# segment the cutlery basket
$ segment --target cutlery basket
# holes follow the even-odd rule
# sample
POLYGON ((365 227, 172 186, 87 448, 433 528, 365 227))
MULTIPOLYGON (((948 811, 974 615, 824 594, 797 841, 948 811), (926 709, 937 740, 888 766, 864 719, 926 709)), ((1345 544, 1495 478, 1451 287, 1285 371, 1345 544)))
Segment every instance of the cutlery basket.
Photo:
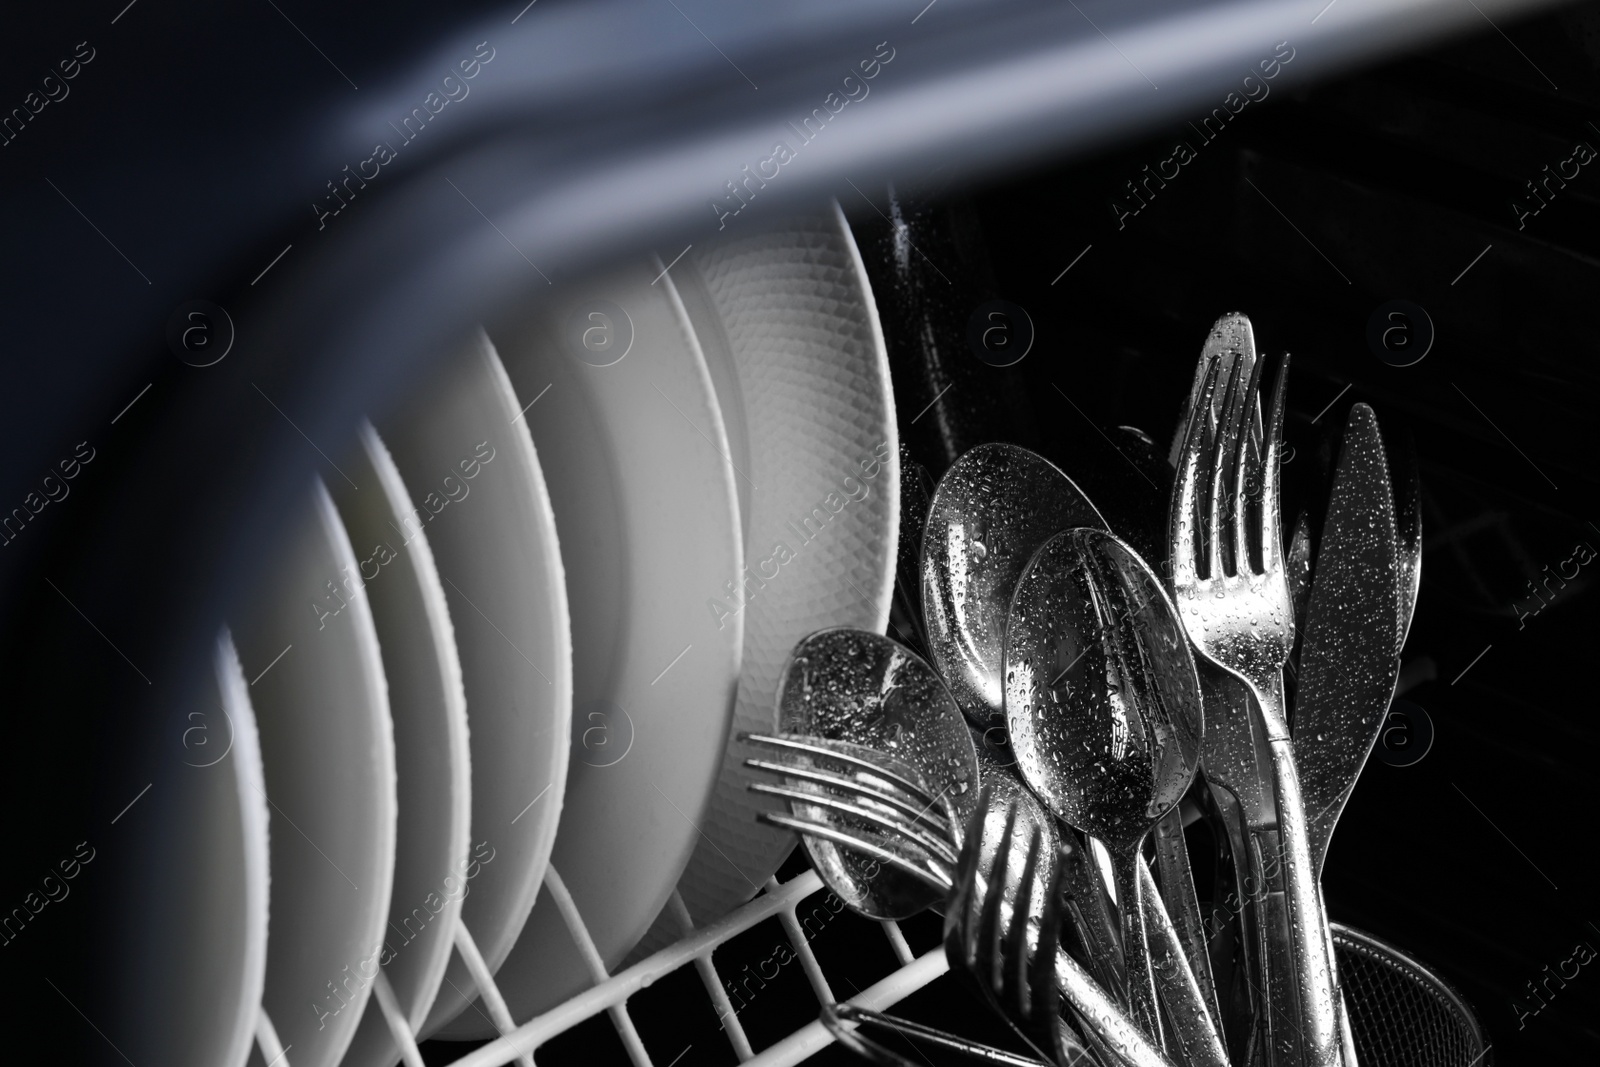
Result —
MULTIPOLYGON (((1365 932, 1333 922, 1332 935, 1361 1067, 1491 1067, 1494 1058, 1480 1025, 1465 1001, 1450 985, 1404 951, 1365 932)), ((769 880, 764 892, 716 922, 688 933, 676 942, 517 1028, 532 1050, 600 1015, 610 1015, 633 1067, 662 1067, 671 1057, 658 1060, 643 1045, 629 1014, 629 998, 671 972, 688 966, 698 971, 707 990, 723 991, 716 951, 763 920, 778 918, 818 1001, 832 1001, 843 976, 827 974, 814 954, 799 921, 799 912, 811 909, 825 887, 814 871, 808 869, 787 881, 769 880)), ((777 1007, 770 1001, 754 1001, 746 1012, 728 1013, 726 997, 708 993, 713 1009, 720 1003, 723 1034, 744 1067, 793 1067, 827 1048, 834 1040, 816 1019, 763 1048, 753 1048, 745 1029, 751 1023, 770 1032, 770 1026, 756 1019, 777 1007)), ((885 1012, 946 975, 948 968, 942 946, 916 954, 895 922, 876 923, 845 912, 838 922, 881 927, 894 951, 898 966, 848 999, 858 1005, 885 1012)), ((518 1059, 505 1042, 494 1042, 452 1063, 452 1067, 501 1067, 518 1059)), ((563 916, 580 942, 589 939, 580 917, 573 913, 563 916)), ((702 1045, 698 1056, 717 1055, 702 1045)), ((693 1057, 673 1064, 686 1067, 693 1057)))
POLYGON ((1349 1010, 1357 1053, 1362 1067, 1487 1067, 1493 1060, 1479 1024, 1464 1000, 1443 980, 1401 950, 1365 932, 1334 923, 1333 933, 1341 982, 1349 1010))

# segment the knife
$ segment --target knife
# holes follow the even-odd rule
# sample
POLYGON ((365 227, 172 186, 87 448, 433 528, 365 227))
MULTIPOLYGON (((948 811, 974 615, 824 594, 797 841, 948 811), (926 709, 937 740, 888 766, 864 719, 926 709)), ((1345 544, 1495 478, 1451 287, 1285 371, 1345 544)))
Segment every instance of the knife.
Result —
POLYGON ((1320 877, 1332 833, 1381 729, 1398 679, 1396 633, 1399 605, 1395 509, 1381 435, 1372 408, 1358 402, 1349 415, 1315 567, 1299 664, 1298 706, 1294 714, 1293 735, 1307 822, 1313 875, 1320 877))
MULTIPOLYGON (((1397 623, 1401 617, 1401 577, 1395 509, 1382 438, 1372 408, 1358 402, 1349 414, 1315 567, 1300 658, 1293 736, 1300 773, 1312 873, 1319 881, 1332 833, 1385 721, 1399 671, 1397 623)), ((1346 1061, 1353 1062, 1355 1049, 1346 1006, 1336 986, 1346 1061)))

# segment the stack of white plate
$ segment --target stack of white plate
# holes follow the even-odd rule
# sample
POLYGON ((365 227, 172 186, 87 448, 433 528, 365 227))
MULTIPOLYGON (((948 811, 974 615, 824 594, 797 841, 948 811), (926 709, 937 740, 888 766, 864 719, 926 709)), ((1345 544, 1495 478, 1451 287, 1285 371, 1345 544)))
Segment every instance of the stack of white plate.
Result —
POLYGON ((237 740, 216 774, 217 817, 209 830, 219 938, 209 960, 205 1039, 192 1042, 193 1063, 237 1065, 285 1050, 294 1067, 418 1063, 413 1037, 485 1038, 552 1007, 638 956, 719 915, 754 895, 787 855, 793 838, 757 824, 734 731, 773 729, 778 671, 798 638, 829 625, 882 629, 887 619, 898 521, 898 440, 881 332, 862 263, 838 207, 694 248, 670 267, 644 256, 588 283, 530 297, 530 310, 473 334, 407 408, 360 430, 359 445, 306 494, 303 516, 282 544, 268 598, 242 608, 221 638, 212 692, 237 740))

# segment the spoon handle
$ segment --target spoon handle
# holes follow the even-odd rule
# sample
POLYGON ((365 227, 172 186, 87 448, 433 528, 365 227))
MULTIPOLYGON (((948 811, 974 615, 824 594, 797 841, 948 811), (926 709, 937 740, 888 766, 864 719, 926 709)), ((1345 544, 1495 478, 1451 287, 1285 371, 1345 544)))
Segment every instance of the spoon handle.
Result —
POLYGON ((1062 947, 1058 946, 1055 971, 1058 991, 1066 1004, 1070 1005, 1082 1023, 1085 1035, 1098 1050, 1109 1054, 1117 1067, 1173 1067, 1173 1063, 1163 1051, 1062 947))
POLYGON ((1138 873, 1143 861, 1136 846, 1113 848, 1111 855, 1117 893, 1131 1016, 1158 1047, 1166 1048, 1162 1027, 1151 960, 1143 898, 1143 886, 1138 873))
POLYGON ((1082 837, 1065 823, 1058 823, 1061 833, 1077 845, 1062 861, 1067 867, 1062 880, 1068 894, 1067 913, 1076 944, 1077 955, 1098 981, 1118 1003, 1127 1004, 1126 983, 1122 949, 1113 912, 1099 868, 1098 859, 1086 836, 1082 837))

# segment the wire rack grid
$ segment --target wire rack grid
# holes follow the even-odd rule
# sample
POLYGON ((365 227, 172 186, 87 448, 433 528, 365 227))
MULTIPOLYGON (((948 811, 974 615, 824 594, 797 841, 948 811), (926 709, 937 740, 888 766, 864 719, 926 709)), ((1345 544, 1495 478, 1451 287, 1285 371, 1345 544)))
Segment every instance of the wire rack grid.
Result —
MULTIPOLYGON (((668 902, 668 912, 684 933, 679 940, 615 975, 608 974, 590 933, 557 870, 548 868, 543 885, 587 963, 593 986, 520 1025, 512 1019, 504 999, 466 927, 457 921, 455 943, 500 1036, 452 1062, 448 1067, 500 1067, 513 1063, 534 1067, 536 1051, 553 1038, 604 1012, 609 1016, 634 1067, 657 1067, 629 1016, 628 999, 671 972, 693 964, 722 1024, 723 1032, 742 1064, 752 1067, 787 1067, 805 1060, 835 1041, 819 1020, 810 1022, 759 1052, 753 1049, 717 972, 714 953, 722 945, 763 921, 776 916, 820 1004, 838 1004, 796 914, 801 903, 825 888, 816 872, 807 870, 781 883, 769 877, 762 893, 714 923, 696 930, 676 889, 668 902)), ((948 966, 942 946, 915 956, 897 923, 883 920, 880 924, 899 966, 846 1003, 881 1011, 903 1000, 947 972, 948 966)), ((425 1067, 415 1034, 380 970, 372 992, 406 1067, 425 1067)), ((290 1067, 292 1048, 283 1046, 264 1010, 259 1015, 257 1040, 263 1059, 273 1067, 290 1067)))

